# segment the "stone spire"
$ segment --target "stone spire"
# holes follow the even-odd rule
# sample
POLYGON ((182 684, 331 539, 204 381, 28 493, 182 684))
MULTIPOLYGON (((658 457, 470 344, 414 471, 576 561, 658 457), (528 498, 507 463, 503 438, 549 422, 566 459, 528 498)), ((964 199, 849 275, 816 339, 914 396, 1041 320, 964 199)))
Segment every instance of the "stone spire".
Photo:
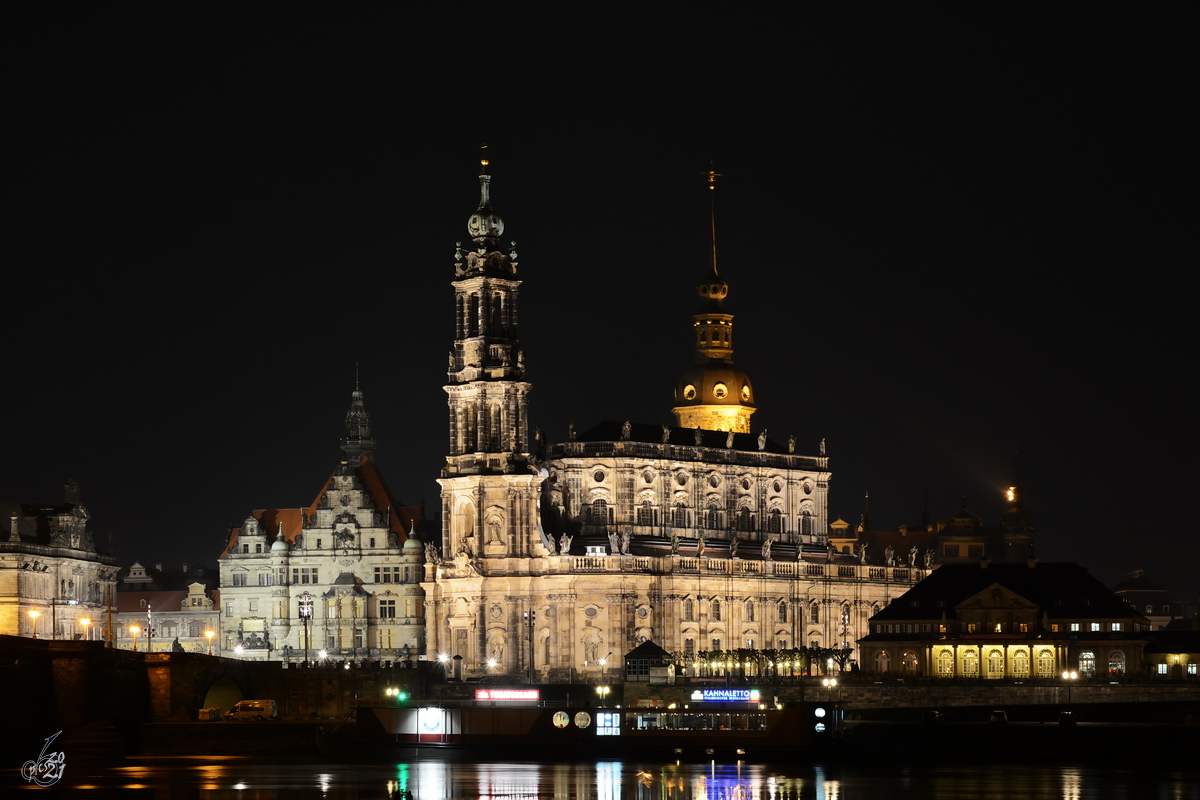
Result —
POLYGON ((351 404, 346 416, 347 436, 341 440, 341 448, 352 463, 356 464, 364 457, 373 457, 376 446, 375 440, 371 437, 369 416, 365 408, 363 395, 358 382, 356 365, 356 383, 351 399, 351 404))

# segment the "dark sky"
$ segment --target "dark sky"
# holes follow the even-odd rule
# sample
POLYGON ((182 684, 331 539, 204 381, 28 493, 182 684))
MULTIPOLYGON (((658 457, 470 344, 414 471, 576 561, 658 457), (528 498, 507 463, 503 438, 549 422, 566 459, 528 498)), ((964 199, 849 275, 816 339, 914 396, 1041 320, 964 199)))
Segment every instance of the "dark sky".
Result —
POLYGON ((736 319, 735 359, 752 377, 760 407, 753 423, 811 453, 825 437, 833 471, 831 514, 856 522, 867 490, 877 528, 917 522, 925 497, 936 516, 967 506, 995 525, 1012 471, 1014 442, 1043 560, 1078 560, 1109 585, 1138 567, 1185 599, 1200 597, 1194 524, 1196 324, 1187 275, 1195 266, 1193 49, 1172 40, 1182 20, 1152 15, 1095 21, 1007 18, 940 20, 704 20, 630 34, 602 19, 537 36, 520 24, 426 27, 400 17, 281 29, 148 24, 96 35, 31 21, 11 80, 8 242, 2 307, 9 368, 0 439, 0 495, 23 501, 59 501, 62 482, 77 478, 99 533, 114 532, 120 562, 215 563, 229 526, 254 508, 307 505, 334 467, 357 362, 386 478, 403 502, 435 505, 445 449, 445 361, 452 337, 452 253, 477 202, 478 144, 490 143, 494 202, 520 252, 522 334, 534 384, 533 421, 554 440, 604 419, 669 422, 675 378, 691 362, 690 319, 706 261, 708 200, 701 173, 715 160, 719 263, 736 319))

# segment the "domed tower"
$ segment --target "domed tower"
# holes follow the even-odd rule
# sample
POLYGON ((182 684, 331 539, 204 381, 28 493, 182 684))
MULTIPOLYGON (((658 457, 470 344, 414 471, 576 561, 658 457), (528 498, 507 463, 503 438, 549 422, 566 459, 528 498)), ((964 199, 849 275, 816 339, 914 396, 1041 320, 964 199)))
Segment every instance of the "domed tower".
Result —
POLYGON ((712 240, 710 264, 706 278, 696 289, 702 301, 700 312, 692 317, 695 337, 695 363, 681 376, 675 391, 675 406, 672 410, 680 427, 743 433, 750 433, 750 417, 756 410, 752 385, 747 374, 733 363, 732 327, 733 316, 725 311, 723 301, 729 290, 728 284, 718 275, 716 259, 715 212, 712 196, 718 174, 710 170, 708 174, 709 181, 712 240))

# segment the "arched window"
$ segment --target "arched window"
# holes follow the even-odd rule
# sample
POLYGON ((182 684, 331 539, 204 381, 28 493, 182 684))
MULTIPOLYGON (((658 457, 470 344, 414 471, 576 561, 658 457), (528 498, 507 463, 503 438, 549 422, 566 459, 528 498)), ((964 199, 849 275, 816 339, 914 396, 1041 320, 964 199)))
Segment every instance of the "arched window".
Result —
POLYGON ((1124 674, 1126 670, 1126 657, 1122 650, 1114 650, 1109 655, 1109 663, 1108 670, 1110 675, 1124 674))
POLYGON ((941 677, 953 677, 953 657, 951 652, 943 650, 938 656, 937 661, 938 675, 941 677))
POLYGON ((721 621, 721 605, 719 600, 714 600, 712 603, 712 619, 715 621, 721 621))
POLYGON ((905 651, 902 656, 902 668, 904 673, 908 675, 913 675, 917 674, 918 662, 916 653, 912 651, 905 651))
POLYGON ((710 508, 707 513, 707 517, 706 526, 710 529, 721 529, 721 514, 719 510, 715 508, 710 508))
POLYGON ((679 528, 684 528, 688 526, 687 509, 685 506, 679 505, 673 509, 673 526, 679 528))
POLYGON ((768 518, 768 532, 777 534, 782 533, 782 517, 781 512, 777 509, 770 511, 768 518))
POLYGON ((848 628, 850 624, 850 607, 844 604, 841 608, 841 623, 843 627, 848 628))
POLYGON ((970 677, 976 677, 979 673, 979 660, 977 654, 973 651, 966 651, 962 657, 962 675, 970 677))
POLYGON ((747 508, 743 508, 738 512, 737 523, 737 530, 749 532, 753 529, 751 512, 747 508))
POLYGON ((745 611, 746 621, 750 622, 754 622, 754 605, 753 601, 747 601, 745 605, 745 611))
POLYGON ((810 614, 810 621, 813 623, 820 623, 820 607, 817 603, 813 603, 811 607, 810 614))
POLYGON ((778 607, 778 621, 785 624, 788 620, 788 615, 787 602, 780 600, 778 607))
POLYGON ((612 511, 608 508, 607 503, 604 499, 597 499, 592 503, 591 510, 590 524, 598 526, 603 526, 611 523, 612 519, 611 515, 612 511))
POLYGON ((987 677, 990 679, 1004 678, 1004 656, 1002 651, 995 649, 989 652, 988 657, 988 673, 987 677))
POLYGON ((1053 652, 1049 649, 1044 649, 1038 652, 1037 667, 1037 671, 1038 677, 1043 678, 1053 677, 1056 673, 1055 661, 1053 652))
POLYGON ((885 650, 877 653, 875 661, 875 668, 877 673, 886 673, 889 671, 890 663, 890 657, 888 652, 885 650))
POLYGON ((684 621, 693 621, 694 617, 694 605, 692 599, 684 600, 684 621))
POLYGON ((1012 670, 1013 676, 1022 678, 1029 677, 1030 669, 1030 663, 1028 651, 1019 649, 1013 652, 1012 661, 1012 670))
POLYGON ((1096 659, 1093 651, 1082 651, 1079 656, 1078 671, 1081 677, 1091 677, 1094 675, 1096 666, 1096 659))
POLYGON ((642 503, 637 510, 637 525, 650 526, 654 524, 653 519, 653 508, 649 500, 642 503))
POLYGON ((805 510, 801 514, 800 522, 801 534, 805 536, 811 536, 813 532, 813 517, 810 511, 805 510))

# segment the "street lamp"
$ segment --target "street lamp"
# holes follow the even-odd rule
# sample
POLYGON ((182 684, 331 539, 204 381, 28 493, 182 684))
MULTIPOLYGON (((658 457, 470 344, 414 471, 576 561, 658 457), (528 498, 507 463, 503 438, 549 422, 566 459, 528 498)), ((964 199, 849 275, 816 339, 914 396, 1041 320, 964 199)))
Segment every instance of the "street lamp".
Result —
POLYGON ((605 701, 611 690, 609 686, 597 686, 596 691, 600 698, 600 703, 601 707, 605 707, 605 701))
POLYGON ((1075 671, 1063 671, 1062 676, 1068 687, 1068 707, 1072 704, 1071 697, 1072 699, 1072 689, 1073 683, 1078 677, 1078 673, 1075 671))
POLYGON ((141 630, 139 626, 135 625, 130 625, 129 630, 133 637, 133 651, 137 652, 137 638, 138 634, 141 630))
POLYGON ((234 649, 235 655, 240 657, 243 651, 243 647, 241 644, 237 644, 234 649))
POLYGON ((86 642, 88 639, 88 627, 91 623, 90 619, 85 617, 79 620, 80 624, 84 626, 84 633, 83 638, 86 642))
POLYGON ((36 610, 32 610, 27 613, 32 620, 33 629, 32 638, 37 639, 37 620, 41 613, 36 610))
POLYGON ((212 648, 212 640, 215 634, 212 630, 208 630, 204 634, 208 641, 208 655, 211 656, 213 655, 212 648))

